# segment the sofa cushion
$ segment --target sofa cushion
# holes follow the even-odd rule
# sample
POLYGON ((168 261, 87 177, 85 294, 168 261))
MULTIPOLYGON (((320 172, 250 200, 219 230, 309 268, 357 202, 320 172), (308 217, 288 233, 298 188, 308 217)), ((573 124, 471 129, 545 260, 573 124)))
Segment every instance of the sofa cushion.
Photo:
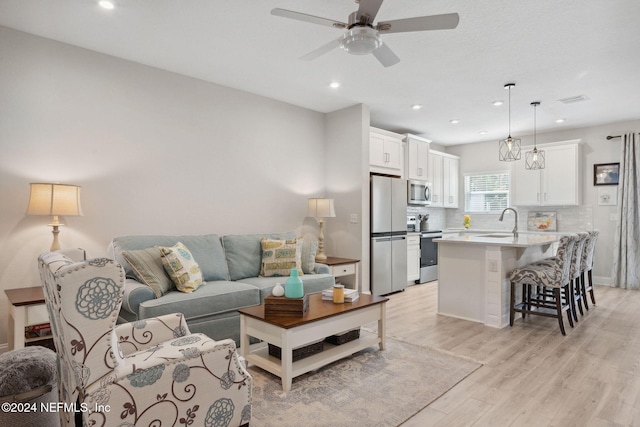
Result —
POLYGON ((169 275, 176 286, 181 292, 190 293, 197 289, 203 283, 200 267, 187 247, 183 243, 179 242, 171 247, 159 247, 164 268, 169 275))
POLYGON ((262 254, 260 276, 266 277, 283 276, 289 276, 292 269, 297 269, 299 275, 303 275, 304 273, 301 267, 301 245, 302 241, 297 239, 272 239, 262 238, 261 243, 262 254))
POLYGON ((258 277, 260 272, 262 255, 261 242, 261 238, 280 239, 295 239, 296 235, 294 232, 285 232, 283 233, 261 234, 239 235, 227 235, 222 237, 224 248, 224 252, 226 259, 229 272, 229 280, 235 281, 250 277, 258 277))
POLYGON ((260 291, 254 286, 242 283, 224 281, 204 282, 196 291, 187 294, 177 291, 170 291, 161 298, 145 301, 140 304, 139 315, 140 319, 178 312, 184 314, 187 321, 204 317, 209 317, 228 312, 234 312, 239 308, 260 304, 260 291))
POLYGON ((224 251, 219 236, 214 234, 207 235, 184 235, 180 236, 164 235, 156 235, 122 236, 114 238, 111 243, 114 258, 124 267, 127 276, 135 278, 131 267, 122 255, 122 251, 143 249, 156 246, 174 246, 178 241, 187 246, 197 261, 201 269, 204 281, 228 280, 228 274, 224 251))
POLYGON ((136 279, 140 282, 145 284, 151 288, 157 298, 162 296, 174 287, 172 280, 166 273, 161 260, 161 253, 159 248, 154 247, 138 250, 127 250, 122 252, 122 255, 126 260, 132 269, 136 279))

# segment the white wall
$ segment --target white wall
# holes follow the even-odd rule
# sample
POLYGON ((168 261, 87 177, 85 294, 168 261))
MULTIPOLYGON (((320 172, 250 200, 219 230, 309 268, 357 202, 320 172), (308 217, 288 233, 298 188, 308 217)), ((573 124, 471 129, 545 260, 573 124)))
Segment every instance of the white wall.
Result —
MULTIPOLYGON (((610 284, 611 266, 616 222, 609 219, 616 211, 617 206, 599 206, 597 202, 597 187, 593 186, 593 164, 606 163, 620 162, 620 139, 606 140, 606 135, 615 135, 640 130, 640 120, 554 132, 545 132, 537 135, 537 143, 542 144, 581 138, 583 146, 582 180, 583 202, 581 207, 554 208, 563 218, 564 226, 559 222, 559 230, 575 231, 576 224, 583 228, 600 230, 594 263, 594 280, 603 284, 610 284)), ((464 185, 463 174, 469 172, 508 170, 510 167, 508 163, 498 161, 498 141, 485 142, 447 147, 447 152, 460 156, 460 195, 461 205, 459 210, 447 210, 447 226, 452 227, 461 227, 464 210, 464 185)), ((494 223, 491 228, 512 228, 512 222, 497 222, 498 215, 481 216, 476 214, 472 220, 473 226, 485 228, 494 223)), ((523 146, 533 145, 533 135, 521 136, 523 146)), ((519 228, 526 229, 526 214, 521 216, 519 228)))
MULTIPOLYGON (((304 228, 308 196, 325 193, 325 115, 294 106, 0 27, 0 201, 0 289, 39 285, 36 257, 50 246, 52 238, 49 217, 25 216, 30 182, 59 182, 81 185, 84 216, 62 218, 61 246, 86 248, 92 256, 104 256, 112 236, 131 234, 245 233, 294 230, 314 233, 316 224, 304 228)), ((5 293, 0 291, 0 343, 6 342, 5 293)), ((340 213, 348 208, 339 201, 337 208, 340 213)), ((353 123, 358 133, 363 124, 353 123)))
POLYGON ((369 291, 369 163, 369 108, 363 105, 357 105, 328 114, 326 118, 326 139, 327 153, 326 172, 327 196, 335 199, 336 218, 329 218, 325 224, 325 235, 328 239, 325 251, 328 255, 361 260, 359 266, 360 290, 369 291), (350 222, 351 215, 356 215, 357 223, 350 222))

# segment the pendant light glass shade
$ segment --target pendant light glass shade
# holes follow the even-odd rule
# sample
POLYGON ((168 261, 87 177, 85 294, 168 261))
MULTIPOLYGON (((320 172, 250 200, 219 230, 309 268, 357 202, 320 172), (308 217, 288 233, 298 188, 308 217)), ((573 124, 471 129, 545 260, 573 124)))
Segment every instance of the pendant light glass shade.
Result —
POLYGON ((510 134, 510 114, 511 116, 510 107, 511 100, 510 95, 510 91, 512 87, 515 87, 515 83, 508 83, 504 87, 509 90, 509 134, 507 138, 499 141, 499 161, 513 161, 521 159, 521 139, 517 138, 512 138, 510 134))
POLYGON ((537 170, 545 168, 545 154, 544 150, 538 150, 536 143, 536 109, 540 102, 532 102, 531 104, 534 108, 534 146, 533 150, 526 152, 525 157, 525 169, 530 170, 537 170))

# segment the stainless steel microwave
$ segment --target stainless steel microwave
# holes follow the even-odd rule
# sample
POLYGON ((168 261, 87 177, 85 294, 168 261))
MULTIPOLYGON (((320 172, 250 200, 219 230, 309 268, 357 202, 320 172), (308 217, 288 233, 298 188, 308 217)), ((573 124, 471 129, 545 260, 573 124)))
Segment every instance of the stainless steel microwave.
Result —
POLYGON ((413 205, 430 205, 432 201, 432 188, 431 183, 425 181, 411 180, 407 180, 407 196, 408 204, 413 205))

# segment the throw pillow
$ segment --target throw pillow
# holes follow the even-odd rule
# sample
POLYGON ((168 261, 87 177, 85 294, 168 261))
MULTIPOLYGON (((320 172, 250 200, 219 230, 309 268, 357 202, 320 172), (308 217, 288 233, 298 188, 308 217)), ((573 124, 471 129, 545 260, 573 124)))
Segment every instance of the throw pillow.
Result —
POLYGON ((260 276, 266 277, 281 276, 289 276, 291 268, 297 268, 299 276, 304 274, 301 266, 301 243, 298 239, 282 240, 261 238, 262 256, 260 276))
POLYGON ((160 297, 170 291, 174 286, 172 281, 165 271, 161 258, 160 248, 152 247, 139 250, 126 250, 122 252, 122 256, 130 265, 136 279, 140 282, 145 284, 151 288, 155 294, 156 298, 160 297))
POLYGON ((177 244, 171 247, 158 247, 161 253, 161 257, 164 268, 171 278, 176 287, 182 292, 189 293, 194 291, 201 285, 203 281, 201 269, 186 246, 179 241, 177 244))

